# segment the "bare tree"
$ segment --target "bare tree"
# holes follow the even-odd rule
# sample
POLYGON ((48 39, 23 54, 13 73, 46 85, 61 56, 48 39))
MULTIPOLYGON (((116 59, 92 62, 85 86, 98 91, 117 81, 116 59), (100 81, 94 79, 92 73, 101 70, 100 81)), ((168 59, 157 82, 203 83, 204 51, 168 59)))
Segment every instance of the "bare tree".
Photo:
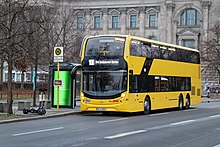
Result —
POLYGON ((203 65, 205 65, 202 72, 205 74, 217 73, 219 78, 218 81, 220 81, 220 22, 217 22, 210 30, 210 36, 208 40, 201 43, 200 49, 201 55, 201 59, 203 63, 203 65))
MULTIPOLYGON (((22 46, 25 50, 26 54, 34 67, 35 74, 37 72, 38 68, 42 66, 47 66, 53 62, 53 48, 56 46, 63 46, 65 50, 65 61, 79 61, 78 56, 79 51, 82 37, 76 30, 74 27, 74 22, 75 20, 73 11, 69 9, 62 9, 65 11, 61 11, 59 5, 40 4, 42 5, 36 5, 32 10, 28 12, 28 19, 30 23, 26 27, 25 33, 27 31, 28 36, 22 46), (73 58, 76 56, 78 58, 73 58)), ((33 105, 36 105, 36 89, 34 89, 33 105)), ((36 77, 35 75, 34 83, 37 84, 36 77)), ((36 85, 33 87, 38 87, 36 85)))
POLYGON ((32 64, 34 68, 34 73, 31 74, 35 74, 34 77, 34 82, 33 88, 34 86, 33 106, 36 106, 36 97, 37 79, 37 75, 39 63, 40 59, 42 59, 45 53, 44 54, 45 44, 44 35, 45 33, 41 27, 41 24, 46 22, 41 20, 42 16, 42 9, 41 5, 37 5, 32 8, 32 9, 28 11, 26 15, 29 22, 27 26, 26 24, 25 32, 26 32, 28 37, 24 40, 21 47, 22 47, 25 52, 25 54, 30 62, 31 62, 31 66, 32 64))
MULTIPOLYGON (((64 58, 66 62, 78 62, 79 60, 78 54, 79 52, 84 30, 77 31, 76 26, 76 16, 74 11, 72 7, 61 5, 51 5, 44 3, 38 3, 36 6, 33 0, 6 0, 0 4, 0 34, 4 34, 0 38, 0 44, 1 48, 0 52, 3 58, 3 61, 7 61, 8 65, 8 97, 7 101, 8 107, 8 113, 12 113, 12 104, 13 100, 12 91, 12 75, 13 65, 23 71, 26 66, 21 67, 18 63, 14 64, 14 61, 19 61, 21 56, 27 57, 31 64, 34 68, 36 74, 39 66, 44 65, 48 66, 53 60, 53 47, 58 46, 64 46, 64 58)), ((36 90, 34 91, 33 104, 35 107, 36 103, 36 90)), ((37 76, 35 76, 34 82, 37 83, 36 80, 37 76)), ((38 85, 34 85, 35 87, 38 85)))
POLYGON ((4 60, 7 61, 8 67, 8 88, 7 109, 7 113, 12 114, 12 104, 13 100, 12 89, 12 73, 14 62, 15 59, 23 52, 19 46, 20 43, 24 40, 24 36, 25 32, 23 30, 24 26, 28 23, 24 18, 25 11, 26 11, 30 8, 28 5, 29 0, 6 0, 0 3, 0 28, 1 32, 0 34, 4 34, 0 37, 2 49, 1 50, 1 54, 3 54, 5 58, 4 60))
POLYGON ((42 22, 40 24, 39 22, 40 29, 43 33, 41 37, 43 41, 41 42, 44 46, 44 52, 42 56, 43 57, 39 59, 39 64, 42 65, 47 65, 47 66, 53 62, 53 49, 57 44, 58 40, 57 33, 57 17, 58 15, 57 6, 46 4, 44 4, 39 7, 41 7, 41 11, 39 12, 41 15, 42 16, 38 19, 42 22))
POLYGON ((52 63, 53 61, 53 48, 57 46, 62 46, 64 49, 64 61, 67 62, 79 62, 79 53, 82 40, 85 34, 86 27, 90 26, 88 24, 84 24, 84 26, 81 30, 76 28, 77 20, 77 16, 76 11, 74 11, 75 4, 74 6, 73 2, 71 6, 64 5, 64 4, 60 2, 56 3, 52 5, 45 3, 41 6, 41 11, 36 12, 42 16, 38 19, 43 23, 39 23, 41 28, 44 33, 40 37, 44 38, 42 43, 40 44, 44 44, 44 52, 43 57, 39 59, 39 64, 42 65, 48 65, 52 63))
POLYGON ((56 46, 62 46, 64 49, 64 61, 67 62, 79 62, 79 57, 78 57, 80 49, 81 42, 84 35, 85 29, 85 28, 80 30, 76 28, 77 18, 77 16, 74 10, 74 4, 70 7, 66 5, 58 5, 56 6, 58 11, 57 14, 57 22, 55 26, 54 25, 55 33, 55 38, 56 46))
POLYGON ((73 10, 70 8, 66 6, 59 5, 55 5, 43 4, 45 5, 41 5, 41 11, 37 13, 41 13, 41 18, 38 19, 40 19, 42 23, 39 23, 40 26, 43 32, 44 32, 41 37, 43 38, 43 42, 40 43, 44 44, 44 51, 43 58, 39 58, 39 64, 44 65, 48 65, 53 62, 53 48, 56 46, 63 46, 64 48, 64 54, 65 52, 64 58, 65 62, 79 61, 80 60, 75 58, 76 53, 78 59, 78 54, 83 36, 84 35, 82 35, 85 30, 77 30, 75 25, 76 21, 76 15, 75 15, 73 10))
POLYGON ((15 61, 14 65, 17 70, 21 71, 21 87, 19 88, 24 89, 24 73, 28 68, 28 61, 26 56, 23 56, 19 58, 15 60, 15 61))

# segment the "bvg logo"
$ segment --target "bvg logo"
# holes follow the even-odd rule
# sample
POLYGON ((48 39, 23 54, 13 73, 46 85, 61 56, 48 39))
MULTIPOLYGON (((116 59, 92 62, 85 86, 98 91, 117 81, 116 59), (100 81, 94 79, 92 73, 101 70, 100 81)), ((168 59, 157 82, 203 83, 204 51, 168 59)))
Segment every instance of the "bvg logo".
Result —
POLYGON ((61 53, 61 49, 60 48, 56 48, 55 53, 56 55, 60 55, 61 53))

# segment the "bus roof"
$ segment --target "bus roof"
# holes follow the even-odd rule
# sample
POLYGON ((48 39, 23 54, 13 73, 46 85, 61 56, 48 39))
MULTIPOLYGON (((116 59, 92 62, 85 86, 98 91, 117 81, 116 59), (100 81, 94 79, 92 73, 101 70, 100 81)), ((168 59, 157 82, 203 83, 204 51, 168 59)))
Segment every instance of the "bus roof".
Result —
POLYGON ((101 35, 91 36, 87 36, 87 38, 103 37, 108 37, 113 36, 120 37, 131 38, 136 39, 142 41, 144 41, 157 44, 166 46, 173 47, 181 49, 188 50, 196 52, 200 52, 196 49, 190 48, 178 45, 167 43, 153 40, 149 39, 136 36, 128 35, 120 35, 116 34, 110 35, 110 34, 108 35, 101 35))

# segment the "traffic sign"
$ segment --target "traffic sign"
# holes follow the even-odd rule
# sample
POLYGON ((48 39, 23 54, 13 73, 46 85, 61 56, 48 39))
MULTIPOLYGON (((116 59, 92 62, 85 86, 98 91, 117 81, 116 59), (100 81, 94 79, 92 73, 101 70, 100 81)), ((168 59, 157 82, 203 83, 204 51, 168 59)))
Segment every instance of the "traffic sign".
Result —
POLYGON ((63 62, 63 47, 54 47, 54 62, 63 62))

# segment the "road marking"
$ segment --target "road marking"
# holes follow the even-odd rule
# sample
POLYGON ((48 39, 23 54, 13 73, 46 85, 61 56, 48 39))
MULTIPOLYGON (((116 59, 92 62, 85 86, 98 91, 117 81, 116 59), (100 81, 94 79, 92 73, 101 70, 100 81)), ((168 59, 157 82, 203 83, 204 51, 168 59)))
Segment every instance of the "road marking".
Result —
POLYGON ((151 128, 147 128, 146 130, 150 131, 157 130, 165 128, 171 127, 169 124, 167 125, 156 126, 151 128))
MULTIPOLYGON (((177 122, 163 125, 153 127, 144 129, 142 130, 133 131, 119 134, 105 137, 103 138, 108 139, 113 139, 126 136, 132 135, 140 133, 144 133, 144 132, 157 130, 167 128, 180 126, 183 125, 181 126, 188 124, 192 124, 196 122, 199 122, 211 120, 216 118, 220 117, 220 114, 216 115, 210 116, 205 117, 192 120, 189 120, 177 122)), ((220 146, 216 146, 216 147, 220 147, 220 146)), ((219 129, 220 130, 218 127, 217 130, 219 129)))
POLYGON ((220 117, 220 113, 219 115, 208 116, 211 118, 215 118, 220 117))
POLYGON ((83 146, 84 144, 85 143, 82 143, 78 144, 72 145, 72 147, 83 146))
POLYGON ((169 114, 169 112, 164 112, 166 113, 162 113, 152 114, 148 116, 157 116, 169 114))
POLYGON ((89 129, 87 128, 81 128, 83 129, 78 129, 73 132, 78 132, 83 131, 89 129))
POLYGON ((122 137, 132 135, 146 132, 148 130, 139 130, 135 131, 127 132, 115 135, 111 136, 103 137, 106 139, 113 139, 122 137))
POLYGON ((212 109, 214 108, 218 108, 220 106, 211 106, 213 107, 208 107, 212 109))
POLYGON ((91 138, 85 139, 88 140, 97 140, 99 138, 96 137, 91 138))
POLYGON ((103 121, 99 121, 98 123, 105 123, 118 121, 127 120, 129 118, 121 118, 119 119, 115 119, 103 121))
POLYGON ((86 141, 97 140, 99 138, 95 137, 92 137, 94 138, 88 138, 84 140, 83 139, 83 143, 80 143, 72 145, 72 147, 83 146, 85 146, 86 142, 86 141))
POLYGON ((195 111, 199 109, 188 109, 183 111, 187 112, 190 111, 195 111))
POLYGON ((186 124, 191 123, 197 121, 195 120, 186 120, 188 121, 184 121, 168 124, 172 126, 173 126, 186 124))
POLYGON ((212 147, 220 147, 220 144, 216 145, 212 147))
POLYGON ((65 127, 57 127, 59 128, 55 128, 40 130, 27 132, 15 134, 11 135, 13 136, 19 136, 31 134, 39 133, 52 131, 59 130, 63 129, 65 127))

